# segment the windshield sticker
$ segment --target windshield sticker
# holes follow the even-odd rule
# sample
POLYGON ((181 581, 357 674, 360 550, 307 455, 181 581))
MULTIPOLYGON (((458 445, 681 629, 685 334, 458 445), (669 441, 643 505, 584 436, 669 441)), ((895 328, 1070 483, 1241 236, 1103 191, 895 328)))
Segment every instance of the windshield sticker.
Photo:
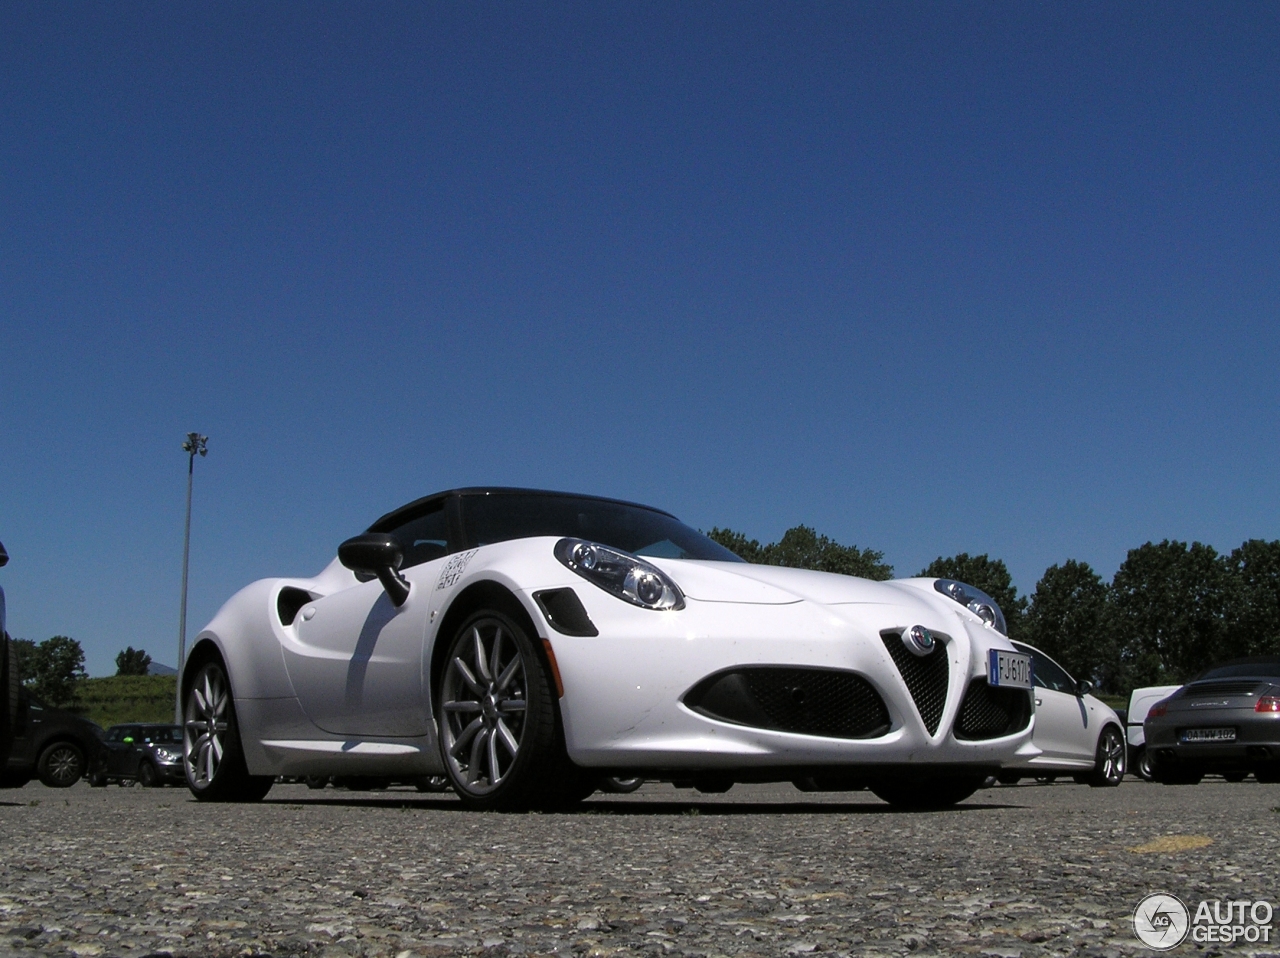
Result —
POLYGON ((442 569, 437 586, 437 591, 449 589, 458 582, 471 558, 475 555, 477 550, 472 550, 457 554, 451 557, 442 569))

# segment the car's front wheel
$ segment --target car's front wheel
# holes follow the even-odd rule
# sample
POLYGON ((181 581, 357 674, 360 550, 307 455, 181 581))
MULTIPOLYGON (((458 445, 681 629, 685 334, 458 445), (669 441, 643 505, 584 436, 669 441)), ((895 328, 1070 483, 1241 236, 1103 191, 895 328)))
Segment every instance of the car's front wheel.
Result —
POLYGON ((970 797, 981 787, 988 773, 984 772, 977 775, 947 775, 929 779, 897 782, 884 782, 871 786, 871 791, 883 800, 898 809, 917 811, 940 810, 948 808, 970 797))
POLYGON ((219 661, 210 659, 200 667, 186 691, 184 706, 184 766, 188 787, 198 800, 218 802, 253 802, 264 797, 274 782, 273 776, 253 776, 249 774, 244 758, 231 688, 225 670, 219 661))
POLYGON ((442 756, 451 785, 464 803, 472 808, 502 810, 555 807, 579 800, 594 789, 594 782, 584 787, 585 777, 567 758, 559 725, 551 678, 529 635, 514 619, 497 610, 484 610, 470 616, 453 636, 445 661, 436 704, 442 756))
POLYGON ((149 760, 143 760, 140 764, 137 773, 137 778, 140 784, 145 788, 153 788, 159 786, 159 774, 154 764, 149 760))
POLYGON ((75 784, 83 775, 85 768, 85 759, 83 751, 76 744, 64 741, 51 744, 42 753, 37 763, 37 774, 41 782, 49 788, 65 788, 75 784))
POLYGON ((1086 783, 1092 787, 1114 787, 1119 785, 1123 779, 1126 768, 1126 744, 1118 729, 1113 726, 1108 726, 1103 731, 1099 738, 1096 750, 1094 771, 1087 777, 1086 783))

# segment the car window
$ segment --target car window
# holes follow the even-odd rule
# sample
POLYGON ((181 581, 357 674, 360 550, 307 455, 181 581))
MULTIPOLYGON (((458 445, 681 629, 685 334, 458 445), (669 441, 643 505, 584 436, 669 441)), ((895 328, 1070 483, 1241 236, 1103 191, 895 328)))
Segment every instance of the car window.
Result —
POLYGON ((404 556, 401 568, 409 568, 449 554, 446 517, 444 502, 442 501, 431 511, 389 531, 399 544, 404 556))
POLYGON ((1076 684, 1069 674, 1055 662, 1043 653, 1028 646, 1017 643, 1012 643, 1021 651, 1031 656, 1032 664, 1033 684, 1037 687, 1072 694, 1076 693, 1076 684))
POLYGON ((605 500, 544 493, 498 493, 494 494, 467 494, 460 497, 464 530, 469 547, 524 538, 544 536, 578 537, 638 555, 667 558, 741 562, 740 558, 702 534, 664 513, 642 507, 605 500))
POLYGON ((119 727, 113 727, 108 730, 106 740, 109 742, 120 742, 123 736, 123 730, 119 727))
POLYGON ((1269 678, 1280 677, 1280 660, 1270 661, 1264 661, 1255 662, 1235 663, 1212 668, 1197 677, 1194 681, 1210 679, 1264 677, 1269 678))

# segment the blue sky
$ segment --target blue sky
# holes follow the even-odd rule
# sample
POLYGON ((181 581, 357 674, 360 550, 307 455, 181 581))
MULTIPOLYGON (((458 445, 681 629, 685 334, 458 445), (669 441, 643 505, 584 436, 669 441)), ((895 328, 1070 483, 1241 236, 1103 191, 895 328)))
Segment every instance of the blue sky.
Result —
POLYGON ((67 633, 84 643, 90 674, 109 674, 125 644, 175 661, 187 431, 209 434, 210 457, 196 463, 190 635, 240 586, 263 575, 313 573, 378 514, 429 491, 467 484, 525 485, 605 494, 660 505, 698 527, 729 526, 766 541, 803 522, 842 542, 882 549, 901 575, 960 550, 1002 557, 1026 593, 1050 563, 1081 558, 1109 577, 1132 546, 1171 536, 1231 549, 1247 537, 1279 538, 1280 11, 1266 4, 107 4, 10 3, 0 8, 0 536, 14 559, 1 573, 13 634, 36 640, 67 633))

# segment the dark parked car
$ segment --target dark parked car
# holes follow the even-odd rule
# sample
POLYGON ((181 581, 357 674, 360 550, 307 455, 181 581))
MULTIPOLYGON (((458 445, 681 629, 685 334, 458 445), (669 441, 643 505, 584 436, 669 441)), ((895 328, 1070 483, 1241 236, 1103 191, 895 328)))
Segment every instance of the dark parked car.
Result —
POLYGON ((0 777, 0 787, 11 788, 23 787, 35 776, 48 787, 69 787, 79 780, 98 755, 104 731, 94 723, 78 715, 47 705, 27 690, 21 688, 18 693, 13 745, 4 773, 0 777))
MULTIPOLYGON (((17 670, 16 653, 6 629, 5 591, 0 587, 0 769, 5 768, 12 746, 16 717, 20 679, 17 670)), ((7 565, 9 558, 4 546, 0 543, 0 567, 7 565)))
POLYGON ((1169 784, 1195 784, 1207 773, 1220 773, 1230 780, 1241 780, 1252 772, 1260 782, 1280 783, 1280 655, 1235 660, 1210 669, 1152 707, 1143 726, 1154 779, 1169 784))
POLYGON ((182 761, 183 738, 181 726, 169 724, 147 724, 133 723, 112 726, 107 732, 102 752, 88 774, 89 785, 102 787, 112 781, 124 784, 136 781, 148 788, 168 784, 186 784, 182 761))

